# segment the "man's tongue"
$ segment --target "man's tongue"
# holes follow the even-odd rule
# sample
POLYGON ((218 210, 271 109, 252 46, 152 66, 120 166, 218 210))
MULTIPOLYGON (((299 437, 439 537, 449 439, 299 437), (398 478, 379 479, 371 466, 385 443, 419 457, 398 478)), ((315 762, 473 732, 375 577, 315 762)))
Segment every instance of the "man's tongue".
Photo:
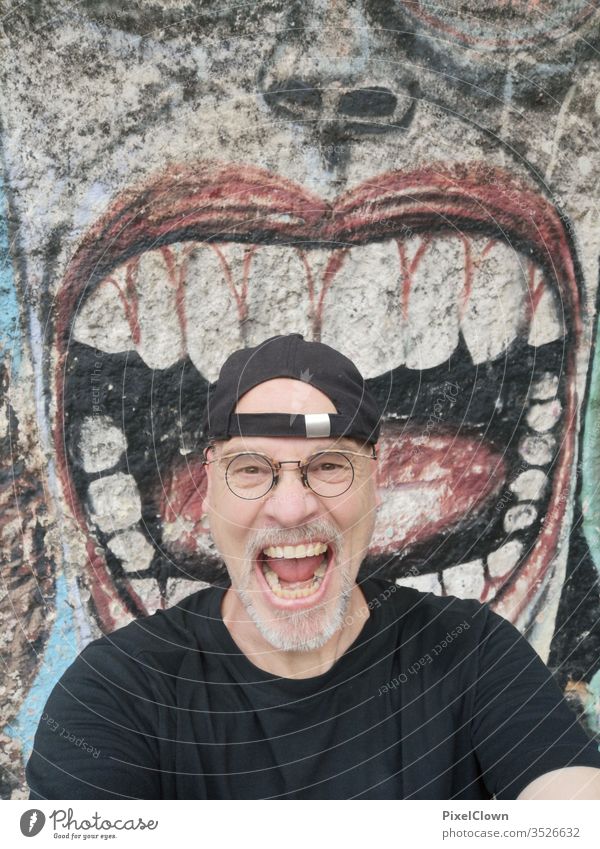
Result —
POLYGON ((280 580, 287 583, 297 583, 305 581, 312 580, 315 570, 323 563, 324 555, 320 555, 301 558, 274 558, 265 556, 265 561, 269 568, 273 570, 280 580))

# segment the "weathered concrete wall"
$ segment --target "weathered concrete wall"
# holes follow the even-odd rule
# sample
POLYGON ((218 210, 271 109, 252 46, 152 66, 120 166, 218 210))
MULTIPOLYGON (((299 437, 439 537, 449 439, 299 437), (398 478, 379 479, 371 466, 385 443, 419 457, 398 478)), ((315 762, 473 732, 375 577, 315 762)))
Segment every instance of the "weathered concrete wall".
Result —
POLYGON ((220 2, 84 2, 3 3, 0 69, 2 377, 1 400, 1 498, 2 796, 22 795, 22 764, 49 688, 86 640, 160 606, 169 605, 220 572, 202 516, 201 415, 208 383, 232 348, 290 330, 332 343, 356 359, 386 409, 381 480, 383 500, 368 568, 434 592, 481 598, 518 625, 550 664, 592 731, 600 730, 599 521, 596 474, 600 461, 598 377, 594 357, 600 230, 600 111, 599 14, 584 0, 478 0, 434 6, 414 0, 220 2))

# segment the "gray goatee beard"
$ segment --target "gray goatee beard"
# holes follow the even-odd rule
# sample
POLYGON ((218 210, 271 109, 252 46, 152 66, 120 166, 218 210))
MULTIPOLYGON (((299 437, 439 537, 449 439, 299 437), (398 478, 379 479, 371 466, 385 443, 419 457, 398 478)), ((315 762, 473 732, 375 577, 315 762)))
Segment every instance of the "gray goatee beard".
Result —
POLYGON ((325 519, 320 519, 292 529, 272 528, 257 530, 248 541, 245 554, 245 576, 235 588, 248 614, 265 640, 277 650, 289 652, 296 651, 308 652, 320 648, 327 643, 342 626, 349 606, 354 583, 348 572, 339 562, 342 543, 342 536, 338 529, 325 519), (253 602, 254 592, 250 589, 256 552, 273 545, 294 545, 313 540, 325 540, 332 549, 336 566, 341 572, 342 586, 333 611, 324 603, 320 603, 309 609, 298 611, 272 610, 269 620, 265 620, 257 611, 253 602))

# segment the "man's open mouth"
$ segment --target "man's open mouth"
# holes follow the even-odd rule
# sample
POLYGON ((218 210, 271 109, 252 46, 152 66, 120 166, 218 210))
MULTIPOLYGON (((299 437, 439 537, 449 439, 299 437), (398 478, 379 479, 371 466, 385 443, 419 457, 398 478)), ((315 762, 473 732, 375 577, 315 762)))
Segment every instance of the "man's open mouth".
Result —
POLYGON ((294 600, 313 598, 317 594, 324 581, 330 560, 327 543, 315 542, 306 544, 296 545, 269 546, 262 551, 259 560, 259 567, 272 594, 279 599, 294 600))
MULTIPOLYGON (((201 516, 205 485, 199 428, 208 385, 229 351, 277 333, 295 331, 331 344, 355 359, 384 409, 380 479, 383 501, 366 569, 397 579, 429 581, 437 592, 481 597, 517 624, 536 611, 548 582, 561 537, 574 460, 577 407, 574 376, 581 335, 577 263, 563 219, 537 189, 499 169, 465 165, 381 174, 330 204, 293 183, 258 169, 204 163, 175 170, 140 190, 126 194, 88 233, 69 267, 58 297, 55 442, 65 491, 88 540, 90 588, 102 625, 113 628, 120 617, 173 601, 178 580, 213 580, 221 569, 201 516)), ((269 568, 260 572, 273 593, 305 593, 321 576, 288 573, 287 558, 268 555, 269 568)))

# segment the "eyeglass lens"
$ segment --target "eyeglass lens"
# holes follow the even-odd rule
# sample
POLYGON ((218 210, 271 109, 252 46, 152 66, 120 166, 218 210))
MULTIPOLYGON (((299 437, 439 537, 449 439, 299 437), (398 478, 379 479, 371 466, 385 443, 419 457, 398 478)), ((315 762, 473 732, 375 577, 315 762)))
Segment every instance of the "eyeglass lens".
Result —
MULTIPOLYGON (((226 481, 232 492, 242 498, 255 499, 265 495, 271 488, 277 472, 266 457, 256 454, 240 454, 230 459, 226 471, 226 481)), ((353 482, 354 470, 351 462, 344 454, 329 452, 315 455, 304 468, 308 486, 317 494, 327 497, 331 497, 343 494, 353 482)))

